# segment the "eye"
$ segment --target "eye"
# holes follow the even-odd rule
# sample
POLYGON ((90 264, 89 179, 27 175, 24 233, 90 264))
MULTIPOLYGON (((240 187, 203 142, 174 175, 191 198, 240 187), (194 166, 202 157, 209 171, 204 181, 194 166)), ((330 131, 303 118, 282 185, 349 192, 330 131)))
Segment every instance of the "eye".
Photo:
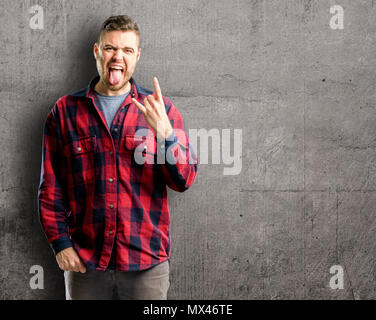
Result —
POLYGON ((104 50, 109 51, 114 49, 111 47, 106 47, 104 50))

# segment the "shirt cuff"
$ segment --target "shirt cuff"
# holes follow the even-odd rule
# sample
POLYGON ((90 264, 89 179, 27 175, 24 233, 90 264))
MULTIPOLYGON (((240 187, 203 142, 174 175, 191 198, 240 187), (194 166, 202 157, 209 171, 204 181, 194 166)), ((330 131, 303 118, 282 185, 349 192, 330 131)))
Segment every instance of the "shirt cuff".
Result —
POLYGON ((53 250, 55 255, 59 252, 69 247, 73 247, 73 244, 69 236, 64 236, 55 240, 51 243, 51 246, 53 250))

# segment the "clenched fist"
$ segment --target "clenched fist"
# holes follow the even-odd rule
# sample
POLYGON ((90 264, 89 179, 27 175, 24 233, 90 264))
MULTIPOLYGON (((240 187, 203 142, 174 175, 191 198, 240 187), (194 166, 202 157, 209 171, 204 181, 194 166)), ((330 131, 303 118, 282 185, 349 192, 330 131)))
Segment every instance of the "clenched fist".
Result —
POLYGON ((66 271, 71 271, 84 273, 86 272, 86 268, 76 251, 73 247, 69 247, 57 253, 56 258, 58 264, 60 269, 66 271))

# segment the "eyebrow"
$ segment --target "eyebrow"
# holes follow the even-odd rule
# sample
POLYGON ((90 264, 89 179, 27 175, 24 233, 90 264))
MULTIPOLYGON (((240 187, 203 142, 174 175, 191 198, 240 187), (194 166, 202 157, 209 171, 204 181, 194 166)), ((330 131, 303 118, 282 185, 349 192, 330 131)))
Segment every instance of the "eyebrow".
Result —
MULTIPOLYGON (((111 44, 106 44, 102 47, 106 48, 104 47, 111 47, 115 48, 117 47, 111 44)), ((126 47, 121 48, 123 49, 130 49, 134 51, 134 48, 126 46, 126 47)))

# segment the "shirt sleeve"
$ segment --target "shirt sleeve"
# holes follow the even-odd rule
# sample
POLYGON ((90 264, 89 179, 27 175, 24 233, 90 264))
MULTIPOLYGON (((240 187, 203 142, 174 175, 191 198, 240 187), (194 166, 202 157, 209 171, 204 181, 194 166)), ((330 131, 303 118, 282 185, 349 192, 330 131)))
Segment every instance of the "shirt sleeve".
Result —
POLYGON ((165 99, 165 104, 169 106, 167 114, 172 125, 173 131, 170 136, 163 140, 157 140, 157 148, 158 156, 163 158, 161 165, 161 171, 167 185, 172 189, 179 192, 182 192, 186 190, 193 184, 198 172, 198 158, 195 152, 189 142, 189 139, 184 126, 183 118, 175 106, 167 99, 165 99))
POLYGON ((68 208, 66 204, 66 198, 64 190, 64 169, 63 147, 61 130, 56 119, 56 105, 48 115, 43 130, 42 155, 40 182, 38 190, 38 212, 40 221, 44 232, 55 254, 64 249, 73 246, 68 230, 68 208))

